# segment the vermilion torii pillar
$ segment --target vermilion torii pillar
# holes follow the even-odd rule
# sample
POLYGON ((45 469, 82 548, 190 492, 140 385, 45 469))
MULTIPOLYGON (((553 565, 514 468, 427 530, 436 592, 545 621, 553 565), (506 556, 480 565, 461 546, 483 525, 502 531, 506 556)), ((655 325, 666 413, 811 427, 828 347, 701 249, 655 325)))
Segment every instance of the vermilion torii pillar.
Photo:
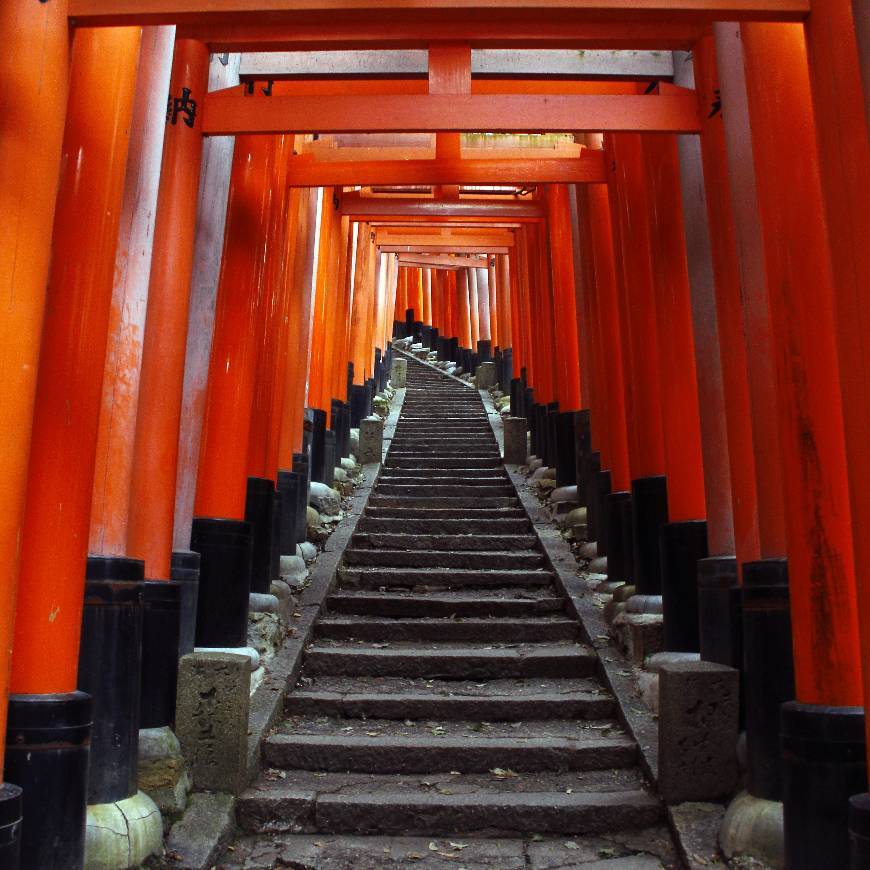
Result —
POLYGON ((708 555, 705 497, 692 310, 689 287, 676 136, 661 135, 646 138, 643 145, 649 195, 650 252, 653 272, 660 372, 660 386, 667 483, 668 524, 662 530, 661 547, 665 649, 679 651, 699 651, 697 563, 708 555))
POLYGON ((262 283, 268 227, 268 194, 276 143, 271 136, 236 137, 221 281, 218 293, 191 544, 202 557, 195 643, 201 646, 244 646, 246 642, 251 563, 251 529, 245 518, 250 413, 253 405, 258 357, 259 322, 263 314, 262 283))
POLYGON ((620 330, 625 368, 625 401, 632 488, 632 509, 634 540, 634 584, 639 594, 661 595, 660 529, 668 520, 661 401, 661 379, 658 346, 659 342, 653 277, 650 260, 649 207, 641 137, 637 134, 605 135, 606 162, 613 167, 609 189, 619 293, 620 330))
MULTIPOLYGON (((25 818, 22 851, 25 867, 76 868, 83 861, 88 729, 91 714, 89 698, 76 690, 90 510, 113 277, 141 28, 78 30, 73 40, 70 93, 53 236, 54 254, 49 282, 28 472, 28 498, 21 549, 21 582, 28 592, 19 601, 16 615, 8 741, 7 770, 25 788, 25 818), (24 714, 30 722, 43 720, 50 738, 40 737, 30 746, 23 733, 14 734, 15 722, 24 714), (68 766, 75 754, 83 755, 84 764, 68 766), (57 750, 61 725, 67 749, 57 750), (54 759, 46 764, 46 748, 54 759)), ((33 27, 41 22, 25 17, 33 27)))
MULTIPOLYGON (((66 0, 50 4, 34 4, 26 0, 16 0, 0 5, 0 41, 4 47, 0 60, 0 114, 5 120, 0 145, 0 251, 0 296, 3 300, 0 321, 0 427, 4 433, 4 447, 0 454, 0 493, 5 504, 0 527, 0 739, 5 743, 9 680, 20 558, 20 543, 24 520, 30 438, 42 329, 69 80, 69 43, 66 0)), ((21 793, 16 785, 4 784, 0 767, 0 801, 4 818, 15 819, 21 810, 21 793)), ((12 864, 19 847, 17 836, 0 854, 12 864)))
POLYGON ((205 44, 184 38, 176 42, 170 81, 169 103, 157 211, 143 353, 132 484, 129 541, 130 554, 145 560, 146 578, 169 579, 172 548, 178 450, 191 280, 203 140, 199 107, 207 91, 209 55, 205 44))
POLYGON ((857 769, 841 754, 844 743, 863 753, 862 681, 844 434, 834 315, 834 284, 826 226, 803 28, 798 25, 742 25, 743 54, 772 337, 771 349, 777 394, 795 668, 796 702, 785 705, 782 716, 786 853, 790 867, 814 867, 825 862, 848 864, 848 842, 845 805, 850 794, 866 788, 866 770, 857 769), (814 759, 807 778, 806 760, 814 759), (840 750, 831 755, 833 739, 840 750))
POLYGON ((128 553, 128 530, 142 356, 142 338, 145 328, 161 161, 163 149, 166 108, 164 93, 168 90, 173 52, 175 27, 145 27, 143 33, 132 118, 132 125, 115 267, 115 275, 105 367, 90 525, 89 553, 123 556, 128 553))
POLYGON ((591 370, 590 418, 593 449, 599 451, 601 470, 609 474, 609 491, 602 514, 596 518, 597 528, 605 527, 609 577, 616 581, 632 580, 630 567, 633 563, 633 542, 631 515, 631 480, 629 460, 623 349, 627 346, 621 337, 619 293, 615 263, 611 213, 607 187, 603 185, 585 185, 577 188, 582 250, 588 263, 584 293, 587 298, 584 312, 589 322, 591 370))
MULTIPOLYGON (((207 382, 214 323, 214 309, 219 280, 234 143, 234 137, 215 137, 204 140, 198 198, 197 221, 191 282, 181 421, 179 437, 173 547, 178 551, 186 551, 189 546, 207 382)), ((224 65, 220 56, 212 56, 210 62, 209 91, 237 85, 240 55, 229 54, 224 65)))
MULTIPOLYGON (((780 706, 795 697, 785 531, 782 453, 780 443, 778 396, 773 360, 771 310, 759 212, 756 176, 740 29, 738 25, 714 25, 720 94, 707 92, 713 118, 722 117, 724 149, 710 133, 718 133, 718 127, 708 125, 702 140, 706 163, 705 172, 713 190, 718 191, 718 211, 710 232, 719 231, 717 296, 724 323, 732 322, 732 307, 739 304, 742 312, 737 334, 744 336, 745 356, 733 351, 724 362, 733 379, 727 407, 730 419, 741 413, 738 378, 734 377, 735 369, 745 364, 751 426, 758 553, 740 564, 743 642, 745 708, 748 766, 747 786, 750 796, 781 802, 783 789, 782 766, 779 759, 780 706), (732 265, 731 237, 736 251, 736 271, 732 265), (733 281, 736 272, 737 287, 722 282, 733 281)), ((744 477, 732 477, 736 500, 752 496, 753 491, 744 477)), ((729 451, 735 449, 739 463, 740 441, 731 439, 747 437, 732 426, 729 432, 729 451)))
MULTIPOLYGON (((834 302, 848 465, 847 469, 853 522, 858 608, 861 636, 865 712, 870 692, 870 579, 867 575, 870 553, 864 531, 870 518, 870 497, 867 485, 870 475, 866 445, 870 426, 870 359, 866 347, 868 312, 867 288, 870 284, 870 212, 867 208, 866 193, 870 186, 870 17, 866 5, 819 2, 804 26, 809 58, 809 76, 816 122, 820 176, 834 283, 834 302)), ((866 866, 870 852, 865 823, 870 810, 870 798, 865 794, 852 800, 852 866, 866 866)), ((870 721, 865 715, 865 733, 870 733, 870 721)))

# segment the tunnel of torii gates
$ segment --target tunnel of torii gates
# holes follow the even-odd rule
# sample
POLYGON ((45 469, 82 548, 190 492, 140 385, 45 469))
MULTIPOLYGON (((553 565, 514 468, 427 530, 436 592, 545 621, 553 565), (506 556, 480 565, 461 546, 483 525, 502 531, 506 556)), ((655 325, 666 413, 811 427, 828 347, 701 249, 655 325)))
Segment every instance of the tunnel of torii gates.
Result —
POLYGON ((744 670, 751 792, 785 803, 787 854, 800 867, 820 837, 846 837, 850 797, 854 840, 867 867, 863 702, 870 676, 870 466, 870 158, 868 150, 870 27, 862 0, 578 0, 367 2, 253 0, 6 0, 0 5, 0 494, 0 733, 6 735, 5 780, 0 797, 0 864, 13 867, 20 833, 27 866, 72 868, 81 864, 85 806, 124 798, 108 769, 124 761, 113 671, 105 651, 132 642, 135 604, 145 600, 141 727, 167 724, 180 648, 237 645, 244 633, 252 551, 256 589, 275 550, 249 520, 278 512, 275 540, 293 540, 300 489, 347 450, 347 436, 386 381, 391 338, 410 334, 466 369, 493 358, 514 416, 527 419, 533 451, 579 487, 612 578, 630 578, 642 594, 665 594, 666 648, 693 651, 744 670), (421 71, 367 74, 364 65, 326 76, 318 66, 283 76, 280 58, 315 58, 322 52, 423 55, 421 71), (548 52, 610 54, 617 66, 586 75, 547 68, 548 52), (510 49, 538 57, 535 68, 475 73, 471 53, 510 49), (674 60, 668 71, 627 72, 616 62, 624 50, 674 60), (190 582, 199 569, 199 607, 191 614, 190 582), (740 644, 741 606, 747 624, 745 666, 740 644))

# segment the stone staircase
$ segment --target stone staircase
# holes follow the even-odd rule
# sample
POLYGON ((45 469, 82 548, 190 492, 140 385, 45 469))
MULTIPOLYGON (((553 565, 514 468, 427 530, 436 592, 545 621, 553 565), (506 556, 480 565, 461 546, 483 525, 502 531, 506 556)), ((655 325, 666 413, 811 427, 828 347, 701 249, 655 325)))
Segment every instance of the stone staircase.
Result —
POLYGON ((598 682, 596 652, 579 642, 579 626, 567 611, 526 514, 503 467, 479 394, 428 366, 409 360, 405 401, 382 473, 343 559, 339 582, 317 624, 298 685, 286 697, 286 719, 263 745, 263 774, 237 802, 237 819, 242 835, 220 866, 315 868, 321 870, 368 867, 534 868, 605 867, 615 870, 676 866, 660 802, 648 792, 636 762, 637 748, 616 722, 614 701, 598 682))

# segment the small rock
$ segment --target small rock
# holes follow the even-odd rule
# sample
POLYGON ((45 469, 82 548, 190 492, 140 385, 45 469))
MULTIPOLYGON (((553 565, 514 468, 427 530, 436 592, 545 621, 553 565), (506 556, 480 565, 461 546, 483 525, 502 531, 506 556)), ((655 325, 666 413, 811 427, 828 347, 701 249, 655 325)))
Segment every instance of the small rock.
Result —
POLYGON ((316 547, 307 540, 300 545, 301 554, 306 562, 309 563, 315 560, 318 552, 316 547))
POLYGON ((577 504, 578 498, 578 489, 576 485, 563 486, 555 488, 551 494, 551 501, 555 503, 572 502, 577 504))
POLYGON ((341 458, 340 463, 341 468, 346 472, 350 474, 354 474, 358 473, 359 468, 352 457, 348 457, 344 458, 341 458))
POLYGON ((354 458, 359 452, 359 428, 350 428, 349 445, 349 449, 351 454, 351 458, 354 458))
POLYGON ((541 465, 534 470, 532 476, 532 480, 550 479, 555 480, 556 470, 555 468, 551 468, 541 465))
POLYGON ((337 466, 334 470, 334 483, 343 483, 348 481, 348 473, 345 469, 337 466))
POLYGON ((249 597, 249 613, 277 613, 279 609, 279 602, 276 596, 270 594, 260 593, 251 593, 249 597))
MULTIPOLYGON (((311 506, 321 514, 332 516, 338 515, 341 509, 341 498, 339 493, 334 489, 316 481, 312 481, 309 496, 309 502, 311 506)), ((312 525, 309 520, 309 525, 312 525)))
POLYGON ((321 520, 320 515, 316 509, 310 506, 306 510, 306 524, 308 528, 312 528, 318 526, 321 520))
POLYGON ((281 556, 280 563, 280 573, 283 578, 287 578, 290 582, 297 583, 302 582, 308 574, 303 556, 281 556))

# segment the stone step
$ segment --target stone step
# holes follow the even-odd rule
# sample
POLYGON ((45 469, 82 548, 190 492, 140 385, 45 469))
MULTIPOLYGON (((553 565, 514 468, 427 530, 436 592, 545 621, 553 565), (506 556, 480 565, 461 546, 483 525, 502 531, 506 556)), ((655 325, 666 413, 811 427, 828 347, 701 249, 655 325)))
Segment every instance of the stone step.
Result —
POLYGON ((343 644, 319 640, 308 648, 304 665, 306 674, 319 675, 424 677, 446 679, 477 679, 553 677, 573 678, 590 676, 595 672, 596 658, 593 650, 579 644, 518 644, 510 647, 476 644, 393 644, 386 648, 372 644, 343 644))
POLYGON ((532 551, 469 551, 437 550, 386 550, 358 549, 350 547, 345 551, 343 560, 345 565, 354 566, 389 567, 487 569, 511 569, 516 570, 541 567, 545 565, 545 558, 543 553, 532 551))
POLYGON ((495 680, 484 683, 395 678, 353 679, 342 677, 319 677, 315 679, 304 678, 304 686, 293 689, 285 699, 285 712, 289 715, 316 717, 329 716, 350 719, 375 719, 445 721, 463 720, 478 723, 507 722, 536 722, 555 719, 573 719, 596 720, 611 718, 615 711, 614 700, 592 679, 575 679, 495 680))
POLYGON ((485 773, 493 769, 510 769, 518 773, 582 771, 629 767, 636 762, 636 744, 613 727, 614 736, 605 736, 584 719, 567 723, 560 720, 532 723, 489 723, 485 730, 483 724, 452 721, 431 727, 413 722, 409 725, 391 720, 371 719, 362 724, 346 725, 346 719, 321 717, 315 721, 293 716, 283 722, 279 732, 268 737, 262 747, 264 763, 272 768, 334 772, 421 773, 459 769, 464 773, 485 773))
POLYGON ((472 643, 547 642, 578 639, 579 635, 576 621, 568 618, 540 618, 496 620, 492 618, 382 618, 367 616, 336 616, 321 616, 315 627, 315 636, 335 640, 356 640, 376 642, 429 642, 472 643))
POLYGON ((451 468, 408 469, 386 466, 382 469, 379 479, 381 481, 403 480, 422 481, 438 481, 444 479, 455 479, 470 480, 480 478, 498 480, 509 479, 504 469, 480 468, 449 469, 451 468))
POLYGON ((443 483, 410 484, 387 482, 379 482, 376 491, 379 496, 399 496, 412 498, 449 497, 459 498, 498 497, 509 497, 515 495, 515 489, 509 481, 495 485, 485 483, 476 485, 443 483))
POLYGON ((358 567, 346 565, 340 568, 341 588, 370 589, 405 587, 429 590, 436 589, 456 589, 460 590, 511 587, 553 587, 554 577, 551 572, 543 570, 489 569, 468 570, 443 567, 404 567, 400 568, 378 567, 358 567))
POLYGON ((249 833, 264 832, 373 833, 436 836, 478 832, 488 837, 551 833, 568 835, 601 834, 656 825, 663 819, 663 807, 629 771, 620 779, 610 771, 553 775, 516 776, 431 774, 427 776, 347 774, 305 775, 297 772, 285 779, 267 773, 237 799, 236 810, 239 827, 249 833))
POLYGON ((484 508, 466 508, 461 511, 457 511, 446 508, 407 508, 401 507, 393 508, 368 506, 364 516, 373 519, 409 519, 452 520, 459 522, 466 522, 489 519, 494 521, 522 519, 528 522, 527 516, 524 510, 519 506, 498 509, 484 508))
POLYGON ((482 618, 487 617, 520 618, 548 613, 563 613, 565 608, 563 599, 552 594, 547 589, 542 589, 539 596, 534 596, 527 590, 520 592, 516 590, 495 588, 491 590, 477 590, 465 592, 430 592, 423 596, 397 591, 387 593, 383 592, 353 591, 344 589, 329 596, 327 606, 328 612, 335 613, 404 618, 430 618, 447 617, 482 618))
POLYGON ((516 536, 525 539, 531 529, 531 525, 527 519, 519 518, 492 519, 480 518, 407 518, 403 517, 381 518, 364 515, 359 521, 357 527, 361 533, 395 534, 404 536, 471 535, 488 535, 500 537, 516 536))
POLYGON ((498 496, 456 497, 446 496, 415 497, 405 496, 378 495, 376 490, 370 497, 369 503, 372 507, 415 508, 451 508, 455 511, 463 511, 469 508, 493 508, 514 507, 519 505, 518 497, 498 496))
POLYGON ((478 469, 493 468, 504 468, 501 456, 491 455, 475 458, 472 463, 466 457, 441 457, 437 461, 431 457, 409 456, 392 456, 388 454, 383 468, 426 469, 457 469, 474 468, 478 469))
POLYGON ((433 870, 462 867, 466 870, 485 870, 523 868, 531 870, 552 870, 571 866, 564 861, 580 861, 591 870, 661 870, 663 863, 653 852, 670 856, 669 837, 666 828, 654 827, 645 830, 643 837, 638 836, 630 849, 625 843, 626 836, 603 839, 599 836, 546 838, 536 834, 535 839, 446 837, 433 842, 432 837, 368 836, 332 834, 281 834, 253 835, 236 842, 233 850, 220 863, 220 868, 291 867, 300 870, 394 870, 420 864, 433 870))
POLYGON ((465 551, 487 550, 494 551, 532 551, 537 545, 537 538, 534 534, 516 535, 489 535, 481 533, 451 534, 394 533, 358 532, 353 535, 352 544, 355 549, 366 548, 381 550, 440 550, 465 551))

